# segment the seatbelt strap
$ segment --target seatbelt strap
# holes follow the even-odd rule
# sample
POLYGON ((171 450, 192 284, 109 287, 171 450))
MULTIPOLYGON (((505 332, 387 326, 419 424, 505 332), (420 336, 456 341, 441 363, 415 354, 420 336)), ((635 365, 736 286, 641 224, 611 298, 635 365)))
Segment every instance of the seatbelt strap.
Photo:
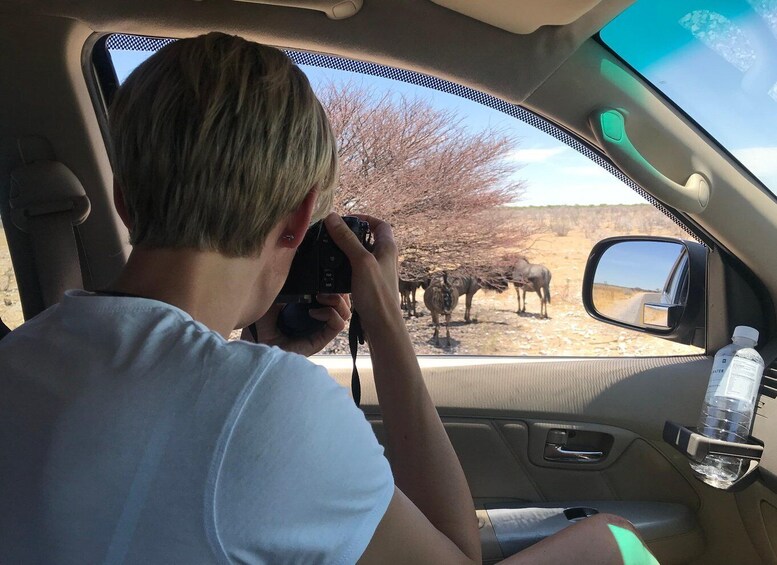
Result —
POLYGON ((351 386, 353 401, 358 408, 361 401, 361 387, 356 361, 358 350, 358 345, 365 343, 364 333, 361 325, 359 313, 354 310, 351 317, 348 334, 349 345, 349 349, 352 359, 352 373, 351 386))
POLYGON ((34 259, 44 306, 48 307, 59 302, 65 290, 72 288, 83 288, 83 283, 74 226, 81 224, 88 216, 90 209, 90 202, 80 182, 70 169, 60 162, 49 160, 40 160, 20 165, 11 173, 10 204, 12 221, 21 230, 29 234, 33 249, 34 259))
POLYGON ((7 326, 0 319, 0 339, 1 339, 8 335, 11 331, 11 329, 7 326))

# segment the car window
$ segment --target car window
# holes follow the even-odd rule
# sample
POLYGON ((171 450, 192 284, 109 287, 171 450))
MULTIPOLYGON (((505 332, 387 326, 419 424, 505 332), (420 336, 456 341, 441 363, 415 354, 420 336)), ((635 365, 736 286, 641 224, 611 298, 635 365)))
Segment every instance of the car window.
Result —
POLYGON ((24 321, 17 283, 5 234, 1 219, 0 222, 0 318, 9 328, 14 329, 22 324, 24 321))
MULTIPOLYGON (((341 174, 335 201, 336 210, 342 214, 364 212, 384 218, 392 223, 400 252, 400 274, 406 323, 419 354, 598 356, 646 356, 696 354, 704 351, 598 322, 586 315, 581 298, 582 276, 591 247, 602 238, 618 235, 654 235, 692 239, 690 234, 634 184, 591 148, 529 111, 472 89, 417 73, 323 55, 288 51, 293 60, 303 69, 329 115, 338 140, 341 174), (441 299, 428 287, 444 277, 457 289, 457 302, 449 326, 450 346, 443 326, 437 341, 433 335, 432 315, 441 299)), ((113 36, 105 43, 119 82, 167 40, 113 36)), ((345 332, 328 347, 325 353, 348 354, 348 341, 345 332)))
POLYGON ((683 303, 688 290, 689 276, 689 256, 687 250, 683 250, 673 266, 662 292, 663 296, 663 302, 669 304, 676 304, 683 303))
POLYGON ((773 194, 777 192, 777 65, 774 55, 777 51, 777 0, 745 0, 708 2, 703 7, 691 0, 674 0, 670 2, 639 0, 611 22, 600 33, 601 40, 683 110, 757 177, 773 194))

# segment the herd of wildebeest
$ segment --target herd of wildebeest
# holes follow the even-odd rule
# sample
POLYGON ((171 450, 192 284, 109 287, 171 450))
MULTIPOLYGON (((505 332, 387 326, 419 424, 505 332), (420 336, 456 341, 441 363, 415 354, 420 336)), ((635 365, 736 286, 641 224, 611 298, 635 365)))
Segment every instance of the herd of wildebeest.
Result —
POLYGON ((480 289, 493 290, 500 293, 506 290, 512 282, 516 291, 518 303, 516 313, 520 314, 526 311, 526 292, 536 292, 540 300, 540 315, 544 318, 548 317, 547 306, 551 301, 550 289, 551 271, 543 265, 530 263, 525 257, 520 256, 513 267, 505 269, 494 269, 489 272, 473 272, 469 270, 451 271, 443 271, 430 276, 409 280, 399 277, 399 288, 402 309, 408 317, 418 315, 416 309, 416 292, 418 288, 424 289, 423 301, 430 312, 434 329, 433 340, 439 348, 439 328, 441 316, 445 322, 447 345, 451 345, 449 326, 452 314, 458 304, 461 297, 465 298, 464 320, 469 324, 473 297, 480 289))

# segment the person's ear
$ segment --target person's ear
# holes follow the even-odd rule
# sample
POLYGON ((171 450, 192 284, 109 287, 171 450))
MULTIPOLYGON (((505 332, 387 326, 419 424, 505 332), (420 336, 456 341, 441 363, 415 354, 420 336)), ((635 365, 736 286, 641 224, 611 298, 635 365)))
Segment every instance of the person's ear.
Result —
POLYGON ((294 248, 298 247, 301 243, 309 226, 314 209, 317 197, 317 188, 312 188, 298 207, 289 214, 284 221, 284 226, 279 239, 279 244, 281 247, 294 248))
POLYGON ((114 206, 118 214, 127 229, 131 229, 131 224, 126 204, 123 193, 115 178, 114 177, 113 186, 113 192, 114 206))

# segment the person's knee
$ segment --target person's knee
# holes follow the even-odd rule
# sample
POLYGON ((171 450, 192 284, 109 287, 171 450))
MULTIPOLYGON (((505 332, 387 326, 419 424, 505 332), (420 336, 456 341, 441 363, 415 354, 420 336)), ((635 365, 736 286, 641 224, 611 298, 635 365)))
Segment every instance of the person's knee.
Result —
POLYGON ((601 513, 588 518, 589 519, 600 524, 600 526, 606 528, 611 525, 619 527, 630 531, 638 535, 639 533, 631 522, 621 516, 605 513, 601 513))
POLYGON ((583 524, 587 525, 588 534, 595 537, 600 540, 609 540, 613 539, 613 527, 620 530, 624 530, 633 534, 638 540, 643 541, 639 533, 631 522, 620 516, 612 514, 600 513, 584 519, 583 524))
POLYGON ((585 520, 590 522, 589 526, 593 529, 590 534, 601 536, 600 539, 612 540, 613 550, 617 552, 625 565, 658 565, 657 561, 633 524, 624 518, 613 514, 599 514, 585 520))
POLYGON ((600 513, 591 516, 581 521, 578 526, 585 531, 587 536, 591 536, 601 541, 612 539, 612 533, 611 526, 626 530, 634 534, 639 538, 639 534, 631 522, 620 516, 612 514, 600 513))

